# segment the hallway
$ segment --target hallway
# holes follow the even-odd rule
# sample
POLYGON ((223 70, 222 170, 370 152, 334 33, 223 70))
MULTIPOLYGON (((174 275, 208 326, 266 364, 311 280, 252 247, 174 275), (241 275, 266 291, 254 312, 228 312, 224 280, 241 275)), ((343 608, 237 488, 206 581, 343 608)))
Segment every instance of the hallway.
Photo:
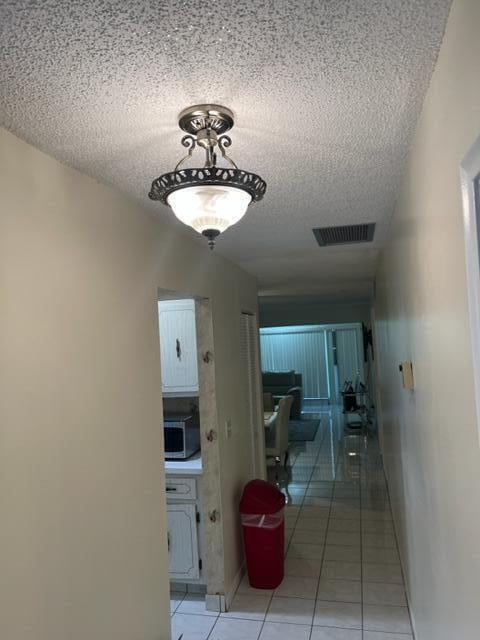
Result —
POLYGON ((241 582, 229 612, 219 615, 205 611, 201 598, 194 595, 172 594, 172 627, 174 640, 184 633, 183 640, 341 640, 408 640, 412 638, 410 622, 386 486, 377 441, 369 437, 343 432, 343 415, 338 411, 321 413, 321 424, 314 441, 294 444, 291 448, 291 467, 279 482, 289 501, 286 511, 286 549, 285 580, 275 591, 261 591, 250 588, 247 577, 241 582))

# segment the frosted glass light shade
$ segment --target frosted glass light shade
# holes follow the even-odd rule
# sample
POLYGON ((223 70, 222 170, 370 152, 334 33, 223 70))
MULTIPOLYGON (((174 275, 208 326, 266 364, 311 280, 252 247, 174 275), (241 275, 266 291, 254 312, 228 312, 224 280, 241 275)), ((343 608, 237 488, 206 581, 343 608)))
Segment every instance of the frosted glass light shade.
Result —
POLYGON ((244 216, 252 197, 244 190, 230 186, 216 185, 195 185, 197 186, 185 187, 174 191, 168 196, 167 201, 176 216, 180 221, 201 233, 207 230, 216 230, 221 233, 237 222, 244 216))

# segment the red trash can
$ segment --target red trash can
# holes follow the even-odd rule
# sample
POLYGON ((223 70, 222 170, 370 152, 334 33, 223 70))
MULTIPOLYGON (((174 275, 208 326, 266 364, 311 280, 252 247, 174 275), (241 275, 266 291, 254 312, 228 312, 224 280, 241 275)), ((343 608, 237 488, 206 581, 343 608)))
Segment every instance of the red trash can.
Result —
POLYGON ((240 510, 244 541, 244 545, 250 585, 258 589, 273 589, 280 585, 284 576, 284 519, 285 495, 273 485, 262 480, 253 480, 245 486, 240 504, 240 510))

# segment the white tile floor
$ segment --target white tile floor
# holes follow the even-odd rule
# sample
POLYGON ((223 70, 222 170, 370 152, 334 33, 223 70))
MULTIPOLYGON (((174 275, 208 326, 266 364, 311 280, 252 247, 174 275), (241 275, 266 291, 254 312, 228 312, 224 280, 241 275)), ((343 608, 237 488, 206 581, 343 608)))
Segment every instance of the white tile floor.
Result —
POLYGON ((321 413, 321 424, 314 441, 291 444, 291 467, 277 479, 288 500, 285 523, 286 547, 284 580, 276 590, 257 590, 250 587, 247 576, 241 583, 229 611, 221 615, 206 611, 202 596, 172 594, 171 602, 172 622, 172 640, 177 640, 183 632, 183 640, 412 640, 412 633, 385 481, 382 470, 377 442, 371 437, 344 431, 341 412, 333 410, 321 413))

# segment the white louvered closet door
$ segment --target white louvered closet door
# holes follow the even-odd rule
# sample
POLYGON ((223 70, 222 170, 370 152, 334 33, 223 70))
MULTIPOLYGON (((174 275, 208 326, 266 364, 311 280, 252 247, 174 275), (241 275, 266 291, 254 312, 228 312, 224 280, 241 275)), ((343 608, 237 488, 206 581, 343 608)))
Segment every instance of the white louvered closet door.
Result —
POLYGON ((252 465, 252 477, 263 477, 263 473, 260 462, 263 458, 264 447, 264 443, 260 441, 260 433, 263 437, 263 424, 259 424, 259 420, 263 415, 261 408, 259 393, 260 381, 259 382, 258 339, 258 333, 255 316, 245 313, 241 313, 241 356, 246 384, 248 403, 247 412, 250 434, 252 465))

